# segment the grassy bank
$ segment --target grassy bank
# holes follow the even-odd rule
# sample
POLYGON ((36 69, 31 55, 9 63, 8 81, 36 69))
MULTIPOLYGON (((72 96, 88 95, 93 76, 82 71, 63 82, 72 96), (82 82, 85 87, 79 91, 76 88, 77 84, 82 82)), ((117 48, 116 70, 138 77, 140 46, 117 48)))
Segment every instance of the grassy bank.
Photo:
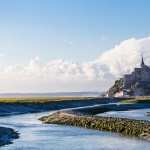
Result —
POLYGON ((150 140, 150 122, 146 121, 135 120, 118 118, 106 117, 85 116, 79 115, 71 114, 64 112, 58 112, 51 115, 40 118, 40 119, 43 123, 52 124, 56 124, 69 125, 74 126, 81 127, 103 131, 108 131, 118 133, 129 136, 138 137, 144 139, 150 140))
POLYGON ((0 116, 16 114, 31 113, 49 111, 58 110, 62 109, 79 107, 96 105, 99 104, 106 104, 114 102, 118 101, 117 100, 109 98, 88 97, 24 97, 22 98, 0 98, 0 116))
POLYGON ((120 102, 125 103, 134 103, 132 104, 139 103, 150 103, 150 96, 138 96, 140 97, 136 97, 129 99, 124 99, 120 102))
POLYGON ((30 103, 28 104, 34 103, 32 104, 36 103, 34 104, 39 103, 47 103, 61 101, 67 101, 82 100, 88 100, 99 99, 101 98, 89 97, 71 97, 67 96, 69 97, 24 97, 8 98, 0 98, 0 103, 11 103, 9 104, 14 103, 25 104, 30 103))
POLYGON ((84 101, 89 100, 106 100, 111 99, 122 102, 123 103, 150 103, 150 96, 148 97, 140 96, 142 97, 133 97, 125 99, 126 98, 111 98, 97 97, 93 97, 77 96, 59 96, 57 97, 12 97, 4 98, 0 97, 0 103, 9 103, 9 104, 13 103, 17 104, 15 103, 24 104, 33 104, 31 103, 35 104, 40 103, 38 104, 47 103, 55 102, 70 101, 81 101, 86 100, 84 101))

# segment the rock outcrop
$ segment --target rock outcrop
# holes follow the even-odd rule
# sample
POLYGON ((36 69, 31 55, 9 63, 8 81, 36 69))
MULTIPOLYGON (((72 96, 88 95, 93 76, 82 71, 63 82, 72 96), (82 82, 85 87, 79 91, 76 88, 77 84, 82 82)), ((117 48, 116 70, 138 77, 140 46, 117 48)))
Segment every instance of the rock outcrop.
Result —
POLYGON ((81 127, 103 131, 108 131, 122 134, 123 135, 129 136, 138 137, 142 139, 150 141, 150 122, 148 121, 137 120, 122 118, 105 117, 93 116, 87 116, 79 115, 67 112, 57 112, 53 114, 48 116, 45 116, 39 119, 44 123, 51 124, 56 124, 69 125, 74 126, 81 127))
POLYGON ((108 96, 112 97, 116 95, 117 93, 121 93, 123 90, 123 79, 118 79, 120 80, 116 80, 114 85, 110 88, 107 94, 108 94, 108 96))
POLYGON ((150 67, 146 65, 145 64, 143 59, 142 57, 141 67, 139 68, 135 68, 133 72, 130 74, 125 74, 124 77, 118 80, 116 80, 114 85, 108 90, 107 95, 107 96, 112 97, 130 96, 149 96, 150 94, 150 67))
POLYGON ((126 88, 125 89, 123 79, 118 79, 120 80, 116 80, 114 85, 108 90, 107 95, 111 97, 129 96, 149 96, 150 94, 150 82, 148 82, 138 81, 130 85, 130 87, 126 88))

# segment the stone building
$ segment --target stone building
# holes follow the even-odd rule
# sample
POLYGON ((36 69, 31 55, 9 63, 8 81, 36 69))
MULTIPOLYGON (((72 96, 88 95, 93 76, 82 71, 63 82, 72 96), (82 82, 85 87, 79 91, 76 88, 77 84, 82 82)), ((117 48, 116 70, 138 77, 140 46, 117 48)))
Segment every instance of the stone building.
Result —
POLYGON ((150 82, 150 67, 149 67, 146 65, 145 65, 143 57, 142 58, 141 67, 139 68, 135 68, 133 72, 130 74, 128 74, 124 75, 124 79, 123 77, 124 83, 124 88, 128 88, 133 84, 138 81, 143 82, 150 82))
POLYGON ((116 81, 113 87, 110 88, 107 94, 109 95, 107 96, 116 96, 114 97, 123 96, 139 96, 150 95, 150 67, 145 64, 144 61, 143 57, 142 56, 141 66, 139 68, 135 68, 133 72, 130 74, 125 74, 124 77, 116 81))

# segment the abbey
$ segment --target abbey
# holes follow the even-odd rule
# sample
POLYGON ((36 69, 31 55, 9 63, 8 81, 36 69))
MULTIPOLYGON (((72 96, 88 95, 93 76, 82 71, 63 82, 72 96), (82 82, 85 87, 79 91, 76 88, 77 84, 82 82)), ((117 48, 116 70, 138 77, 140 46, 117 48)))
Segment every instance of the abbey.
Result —
POLYGON ((141 67, 137 68, 135 68, 133 72, 130 74, 125 74, 124 77, 116 81, 114 85, 110 88, 107 94, 109 96, 113 96, 117 97, 122 96, 139 96, 150 95, 150 67, 145 64, 144 61, 143 57, 142 56, 141 67))

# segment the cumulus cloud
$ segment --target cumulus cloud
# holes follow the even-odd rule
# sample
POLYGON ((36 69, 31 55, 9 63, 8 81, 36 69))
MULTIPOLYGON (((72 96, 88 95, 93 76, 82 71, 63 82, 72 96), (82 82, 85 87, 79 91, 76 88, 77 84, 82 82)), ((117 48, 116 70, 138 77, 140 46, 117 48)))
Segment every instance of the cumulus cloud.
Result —
POLYGON ((134 67, 138 67, 140 64, 138 63, 141 63, 141 55, 143 55, 147 64, 150 65, 150 37, 146 37, 148 38, 137 39, 133 38, 126 40, 122 42, 118 45, 116 45, 113 49, 109 50, 103 54, 99 57, 99 63, 106 65, 110 70, 110 72, 116 76, 119 76, 125 73, 131 72, 132 71, 134 67))
POLYGON ((116 78, 121 77, 125 73, 131 72, 135 66, 139 66, 141 59, 141 54, 143 54, 147 64, 150 65, 150 37, 145 37, 147 38, 137 39, 133 38, 123 41, 111 49, 106 51, 102 54, 96 59, 90 62, 78 63, 70 62, 62 60, 51 60, 47 62, 42 62, 39 57, 36 57, 29 62, 28 64, 24 65, 20 65, 0 66, 0 84, 1 82, 0 91, 3 92, 40 92, 63 91, 74 91, 87 90, 85 91, 95 90, 100 91, 105 90, 113 83, 116 78))

